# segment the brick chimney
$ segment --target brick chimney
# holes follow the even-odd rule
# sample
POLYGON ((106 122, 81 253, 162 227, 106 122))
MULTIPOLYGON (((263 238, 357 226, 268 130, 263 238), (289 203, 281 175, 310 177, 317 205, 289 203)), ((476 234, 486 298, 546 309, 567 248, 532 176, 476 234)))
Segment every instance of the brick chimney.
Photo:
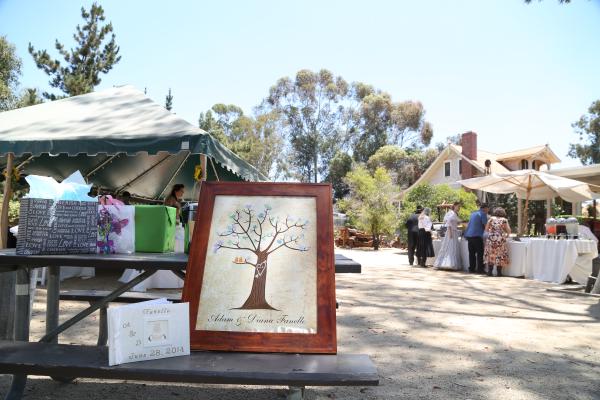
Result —
MULTIPOLYGON (((470 131, 469 132, 463 133, 461 139, 462 151, 462 155, 471 160, 477 160, 477 133, 470 131)), ((470 164, 463 160, 462 161, 462 179, 468 179, 474 177, 475 171, 474 167, 470 164)))

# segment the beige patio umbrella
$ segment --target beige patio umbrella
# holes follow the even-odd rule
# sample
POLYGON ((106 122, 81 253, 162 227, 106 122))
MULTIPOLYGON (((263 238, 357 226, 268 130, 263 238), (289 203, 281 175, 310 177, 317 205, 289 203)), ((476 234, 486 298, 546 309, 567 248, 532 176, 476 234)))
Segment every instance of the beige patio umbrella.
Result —
POLYGON ((492 193, 503 194, 515 193, 519 199, 524 199, 526 200, 522 227, 518 227, 521 233, 527 225, 527 217, 529 200, 544 200, 549 198, 560 197, 569 202, 578 202, 592 199, 595 196, 590 189, 589 185, 583 182, 562 177, 535 170, 520 170, 506 173, 493 173, 489 175, 458 181, 462 185, 470 189, 479 190, 492 193))

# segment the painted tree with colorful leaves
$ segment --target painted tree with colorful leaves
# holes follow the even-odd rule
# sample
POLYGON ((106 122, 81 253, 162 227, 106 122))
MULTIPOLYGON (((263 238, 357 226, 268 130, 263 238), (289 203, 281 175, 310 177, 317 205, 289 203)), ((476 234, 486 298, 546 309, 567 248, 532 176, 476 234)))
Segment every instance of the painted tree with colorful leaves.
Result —
POLYGON ((219 238, 212 247, 215 253, 222 249, 227 249, 239 251, 240 255, 233 258, 232 263, 239 265, 246 265, 253 269, 253 281, 249 296, 242 306, 235 308, 244 310, 259 309, 277 310, 267 302, 265 295, 268 267, 268 259, 271 254, 279 250, 306 252, 310 249, 304 243, 304 232, 309 224, 308 220, 286 216, 285 218, 273 215, 271 206, 265 204, 262 211, 256 211, 252 205, 247 205, 242 208, 237 209, 229 215, 229 224, 224 231, 218 233, 219 238))

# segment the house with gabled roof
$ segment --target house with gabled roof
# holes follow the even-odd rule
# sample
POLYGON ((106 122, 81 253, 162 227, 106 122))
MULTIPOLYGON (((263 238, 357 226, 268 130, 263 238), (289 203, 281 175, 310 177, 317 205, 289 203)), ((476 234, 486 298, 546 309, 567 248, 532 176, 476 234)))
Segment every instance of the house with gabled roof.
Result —
POLYGON ((458 181, 491 173, 500 173, 523 169, 550 170, 552 165, 561 161, 547 144, 504 153, 496 153, 478 149, 476 133, 470 131, 461 135, 461 145, 449 144, 438 156, 430 166, 413 185, 406 190, 407 191, 416 185, 423 184, 447 184, 457 189, 461 186, 458 181))

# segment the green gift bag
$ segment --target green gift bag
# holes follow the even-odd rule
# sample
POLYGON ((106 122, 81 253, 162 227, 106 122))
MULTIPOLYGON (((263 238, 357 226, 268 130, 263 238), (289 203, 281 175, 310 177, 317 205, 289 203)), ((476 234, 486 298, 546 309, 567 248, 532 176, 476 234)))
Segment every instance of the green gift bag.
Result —
POLYGON ((173 252, 175 244, 176 208, 157 205, 135 205, 135 244, 136 252, 149 252, 158 253, 173 252))

